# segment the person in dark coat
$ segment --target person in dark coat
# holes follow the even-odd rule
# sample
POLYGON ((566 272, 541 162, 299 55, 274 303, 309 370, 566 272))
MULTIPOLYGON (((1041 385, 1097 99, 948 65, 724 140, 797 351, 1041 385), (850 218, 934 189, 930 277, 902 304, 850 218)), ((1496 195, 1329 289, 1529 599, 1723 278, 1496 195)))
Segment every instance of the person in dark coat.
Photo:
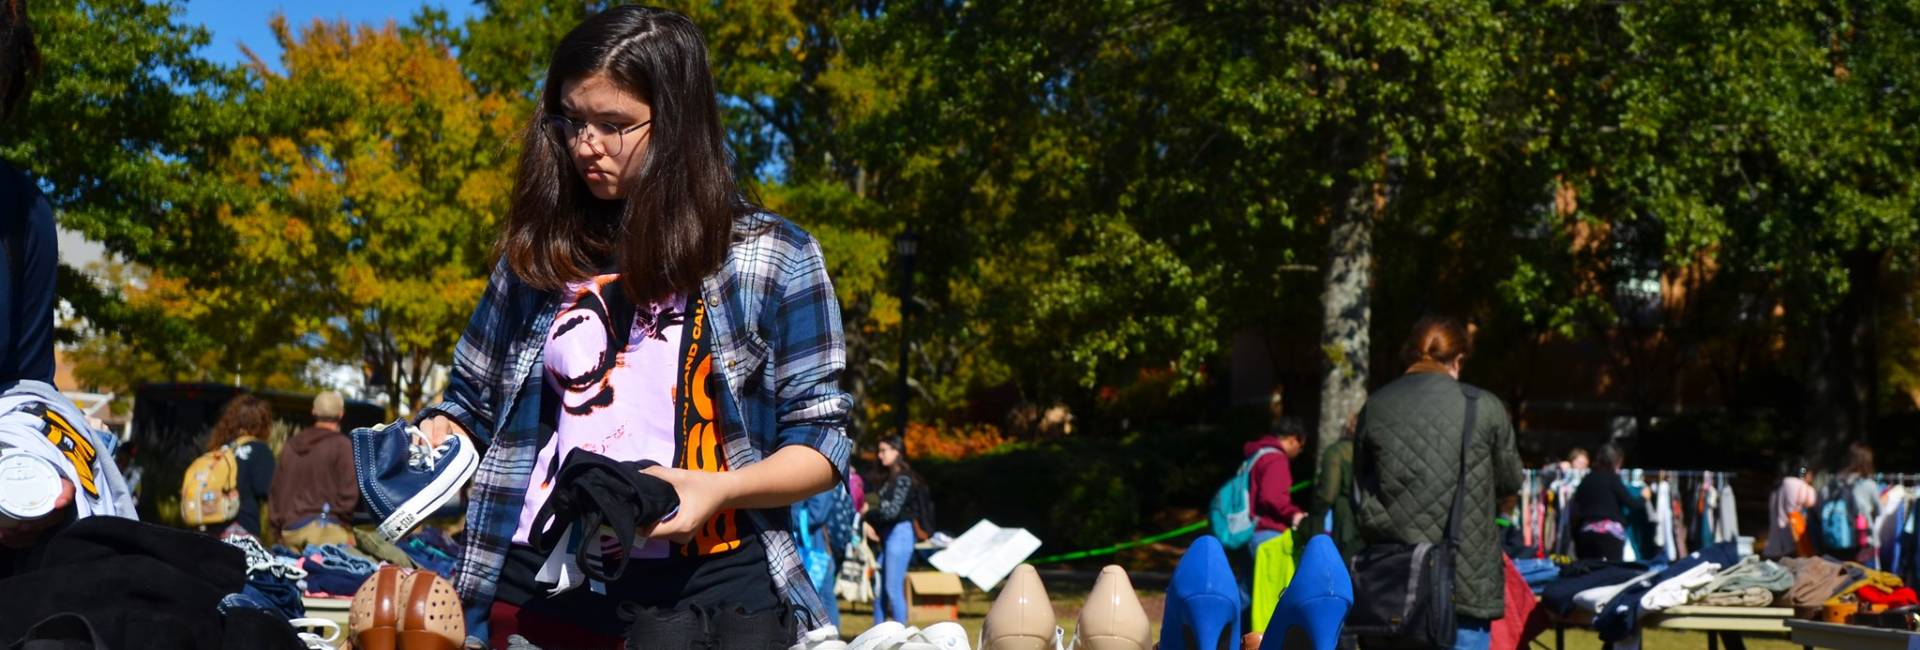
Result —
POLYGON ((1595 463, 1573 494, 1569 514, 1575 537, 1576 556, 1580 559, 1593 559, 1618 562, 1623 560, 1626 541, 1625 521, 1644 521, 1646 492, 1637 495, 1629 490, 1619 475, 1624 456, 1617 446, 1607 443, 1599 449, 1595 463))
POLYGON ((1478 392, 1470 447, 1466 454, 1466 494, 1456 542, 1454 604, 1459 621, 1459 647, 1483 650, 1489 646, 1491 621, 1504 615, 1503 574, 1495 520, 1497 498, 1519 492, 1523 473, 1508 412, 1498 399, 1457 379, 1470 350, 1466 331, 1458 321, 1440 317, 1420 318, 1402 354, 1409 365, 1407 373, 1371 395, 1361 412, 1352 465, 1357 479, 1359 533, 1363 543, 1443 543, 1461 466, 1461 442, 1469 389, 1478 392))
MULTIPOLYGON (((0 161, 0 313, 0 385, 28 379, 53 384, 55 371, 53 342, 56 274, 58 257, 55 222, 50 203, 41 192, 32 174, 0 161)), ((28 101, 41 64, 25 0, 0 0, 0 126, 7 126, 28 101)), ((61 494, 56 498, 55 514, 29 521, 17 521, 0 514, 0 576, 12 572, 14 549, 30 547, 73 517, 74 484, 61 478, 61 494)))

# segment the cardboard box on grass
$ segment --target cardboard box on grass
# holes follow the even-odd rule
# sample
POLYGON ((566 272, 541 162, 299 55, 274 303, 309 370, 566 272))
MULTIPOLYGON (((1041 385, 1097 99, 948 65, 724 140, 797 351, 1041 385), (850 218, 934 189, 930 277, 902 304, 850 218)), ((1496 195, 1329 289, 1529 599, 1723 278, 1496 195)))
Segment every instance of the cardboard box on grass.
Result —
POLYGON ((941 571, 908 572, 907 579, 908 621, 958 621, 960 600, 963 594, 963 585, 958 575, 941 571))

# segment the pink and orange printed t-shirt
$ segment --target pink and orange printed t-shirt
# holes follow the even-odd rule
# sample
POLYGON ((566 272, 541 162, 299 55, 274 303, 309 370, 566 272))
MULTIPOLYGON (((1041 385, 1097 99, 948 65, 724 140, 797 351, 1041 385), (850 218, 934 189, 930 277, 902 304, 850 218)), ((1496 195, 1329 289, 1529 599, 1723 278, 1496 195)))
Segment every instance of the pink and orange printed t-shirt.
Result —
MULTIPOLYGON (((675 466, 679 433, 675 430, 676 395, 685 301, 677 297, 655 305, 637 305, 625 348, 614 350, 617 340, 612 331, 620 314, 604 300, 602 290, 619 291, 617 275, 601 275, 590 281, 569 285, 567 297, 547 337, 544 358, 547 384, 561 397, 555 435, 539 450, 513 541, 527 545, 535 517, 554 489, 553 480, 568 452, 576 448, 595 452, 617 461, 650 460, 669 467, 675 466)), ((671 549, 665 540, 650 540, 631 555, 636 559, 666 558, 671 549)))

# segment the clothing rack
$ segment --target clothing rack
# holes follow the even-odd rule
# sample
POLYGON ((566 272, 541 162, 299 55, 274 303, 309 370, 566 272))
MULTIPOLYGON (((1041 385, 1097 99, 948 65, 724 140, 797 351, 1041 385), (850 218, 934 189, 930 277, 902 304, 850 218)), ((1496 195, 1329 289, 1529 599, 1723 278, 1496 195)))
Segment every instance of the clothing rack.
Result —
MULTIPOLYGON (((1719 480, 1724 480, 1739 476, 1739 472, 1711 470, 1681 470, 1650 468, 1629 468, 1618 471, 1623 476, 1682 478, 1709 478, 1719 480)), ((1563 470, 1525 469, 1527 477, 1549 474, 1572 478, 1582 478, 1592 470, 1573 469, 1563 470)), ((1920 481, 1920 474, 1909 474, 1905 475, 1886 475, 1908 477, 1914 481, 1920 481)))
MULTIPOLYGON (((1624 521, 1629 537, 1627 559, 1664 558, 1667 562, 1686 554, 1687 549, 1738 539, 1738 527, 1732 484, 1738 472, 1699 469, 1621 468, 1619 475, 1632 491, 1649 490, 1642 519, 1624 521)), ((1593 471, 1551 467, 1525 470, 1520 497, 1503 537, 1503 544, 1519 550, 1520 556, 1572 555, 1575 530, 1568 506, 1576 489, 1593 471)))

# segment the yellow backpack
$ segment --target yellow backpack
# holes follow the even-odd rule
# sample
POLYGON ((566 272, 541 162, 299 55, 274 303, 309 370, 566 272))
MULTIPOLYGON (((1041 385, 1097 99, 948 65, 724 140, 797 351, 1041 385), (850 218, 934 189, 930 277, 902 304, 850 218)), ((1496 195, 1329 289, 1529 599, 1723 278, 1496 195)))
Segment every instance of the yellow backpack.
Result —
POLYGON ((189 465, 183 479, 181 490, 180 512, 184 523, 190 526, 199 526, 223 524, 233 521, 237 517, 240 504, 238 489, 238 460, 235 450, 255 440, 253 436, 241 436, 233 442, 202 454, 189 465))

